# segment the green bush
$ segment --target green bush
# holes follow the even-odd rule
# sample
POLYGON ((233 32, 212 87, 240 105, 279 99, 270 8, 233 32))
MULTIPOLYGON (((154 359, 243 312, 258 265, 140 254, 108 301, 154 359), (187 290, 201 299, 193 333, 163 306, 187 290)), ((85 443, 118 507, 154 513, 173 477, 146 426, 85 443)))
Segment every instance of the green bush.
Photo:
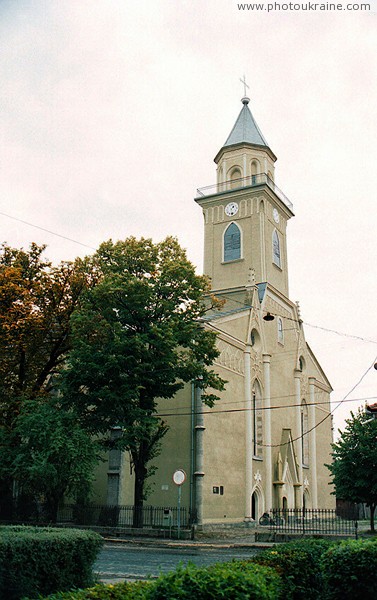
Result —
POLYGON ((17 526, 13 527, 0 527, 0 597, 9 600, 15 600, 27 596, 34 599, 40 594, 48 594, 56 591, 88 586, 93 583, 92 572, 92 565, 102 545, 103 541, 101 537, 93 532, 68 529, 29 527, 17 526))
POLYGON ((332 600, 371 600, 377 598, 377 541, 352 540, 342 542, 338 545, 329 548, 322 558, 323 569, 328 591, 328 597, 332 600))
POLYGON ((229 600, 276 600, 280 598, 287 600, 371 600, 377 598, 377 541, 358 541, 336 542, 310 539, 278 545, 247 561, 237 561, 217 564, 207 568, 200 568, 193 565, 182 567, 151 582, 125 583, 112 586, 98 585, 90 589, 75 592, 54 594, 48 600, 207 600, 221 598, 229 600))
POLYGON ((250 563, 232 562, 218 564, 203 569, 191 564, 186 567, 178 567, 175 571, 161 576, 153 582, 145 582, 117 584, 112 586, 96 586, 91 589, 63 594, 57 594, 50 596, 48 600, 177 600, 183 599, 192 600, 213 600, 224 597, 228 600, 275 600, 279 597, 280 585, 279 576, 271 569, 250 563))
POLYGON ((159 578, 151 587, 149 591, 148 600, 176 600, 181 599, 194 600, 202 600, 224 598, 228 600, 248 599, 265 600, 275 600, 279 596, 280 580, 276 573, 271 569, 257 565, 247 564, 240 562, 233 562, 229 563, 221 563, 205 568, 201 568, 191 565, 184 567, 179 567, 173 572, 159 578))
POLYGON ((324 599, 324 594, 323 587, 324 583, 322 571, 321 557, 335 542, 319 539, 307 539, 294 542, 290 542, 275 546, 271 549, 265 551, 253 558, 252 562, 274 568, 280 576, 282 581, 283 589, 282 597, 286 600, 298 600, 302 599, 309 600, 324 599))
POLYGON ((51 595, 46 600, 148 600, 148 590, 151 585, 149 582, 136 582, 132 583, 126 582, 113 585, 107 585, 99 584, 88 589, 71 592, 64 592, 51 595))

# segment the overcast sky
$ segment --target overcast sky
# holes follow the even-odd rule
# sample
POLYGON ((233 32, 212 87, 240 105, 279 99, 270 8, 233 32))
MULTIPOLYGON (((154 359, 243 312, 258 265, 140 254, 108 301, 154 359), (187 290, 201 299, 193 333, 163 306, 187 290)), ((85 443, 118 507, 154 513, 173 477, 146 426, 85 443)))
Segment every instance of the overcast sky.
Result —
POLYGON ((250 110, 277 157, 276 182, 293 203, 296 217, 290 221, 288 231, 290 298, 300 302, 307 338, 334 388, 333 403, 343 399, 366 372, 364 379, 349 396, 356 401, 345 403, 333 413, 336 427, 343 426, 343 419, 367 399, 377 397, 377 371, 371 368, 377 355, 377 240, 377 1, 371 1, 371 11, 240 11, 235 0, 0 0, 0 100, 1 104, 0 191, 0 238, 15 247, 27 247, 31 241, 48 244, 47 256, 55 262, 88 254, 105 239, 123 239, 130 235, 151 237, 156 241, 174 233, 198 269, 202 270, 203 230, 201 210, 193 200, 196 188, 215 183, 214 157, 224 143, 241 108, 242 86, 239 79, 244 73, 250 86, 250 110), (14 217, 80 242, 82 246, 8 217, 14 217))

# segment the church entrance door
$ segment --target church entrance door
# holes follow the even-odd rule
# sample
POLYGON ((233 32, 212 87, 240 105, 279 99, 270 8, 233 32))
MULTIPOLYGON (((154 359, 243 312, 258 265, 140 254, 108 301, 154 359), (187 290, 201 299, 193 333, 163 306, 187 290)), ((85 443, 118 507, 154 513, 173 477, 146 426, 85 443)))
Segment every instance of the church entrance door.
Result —
POLYGON ((251 498, 252 505, 251 514, 254 521, 256 521, 258 518, 259 511, 258 510, 258 496, 256 492, 255 491, 252 495, 252 500, 251 498))

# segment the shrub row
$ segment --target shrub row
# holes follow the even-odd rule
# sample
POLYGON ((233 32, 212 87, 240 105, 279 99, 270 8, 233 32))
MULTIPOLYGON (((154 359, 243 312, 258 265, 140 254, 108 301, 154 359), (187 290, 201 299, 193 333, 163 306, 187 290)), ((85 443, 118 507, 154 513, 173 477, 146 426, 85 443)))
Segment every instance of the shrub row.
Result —
POLYGON ((272 567, 280 574, 282 583, 282 597, 286 600, 373 600, 377 598, 377 541, 350 540, 337 543, 321 540, 303 540, 299 542, 283 544, 265 552, 254 558, 254 562, 272 567))
POLYGON ((148 589, 152 584, 144 581, 142 582, 135 582, 131 583, 127 582, 107 585, 99 584, 87 589, 68 592, 61 592, 48 596, 48 600, 148 600, 148 589))
POLYGON ((249 561, 236 561, 214 565, 207 568, 200 568, 193 565, 182 567, 151 582, 126 583, 110 586, 98 585, 90 589, 67 593, 61 593, 50 596, 49 600, 176 600, 184 599, 211 600, 222 598, 229 600, 253 599, 258 600, 351 600, 374 600, 377 596, 377 541, 347 541, 336 543, 323 540, 305 540, 278 545, 258 555, 249 561))
POLYGON ((322 566, 322 557, 329 548, 333 546, 334 542, 318 539, 307 539, 299 541, 276 545, 272 549, 267 550, 253 558, 253 562, 274 568, 281 577, 283 588, 283 594, 284 600, 298 600, 302 598, 306 600, 314 600, 320 597, 319 590, 323 595, 323 589, 325 585, 324 576, 324 572, 322 566))
POLYGON ((221 563, 205 568, 201 568, 191 564, 186 567, 178 567, 175 571, 161 576, 153 582, 126 583, 107 586, 98 585, 90 589, 64 594, 57 594, 50 596, 48 600, 201 600, 225 598, 229 600, 243 600, 247 599, 262 600, 276 600, 280 594, 280 578, 273 569, 255 564, 236 562, 221 563))
POLYGON ((101 537, 93 532, 68 529, 14 526, 15 527, 0 527, 0 597, 9 600, 17 600, 26 596, 36 598, 40 594, 47 595, 59 590, 68 590, 74 587, 86 587, 93 583, 92 570, 93 563, 102 545, 103 541, 101 537))
POLYGON ((323 557, 323 567, 326 576, 327 590, 327 597, 331 600, 373 600, 377 598, 377 540, 372 541, 353 541, 337 545, 330 548, 323 557))

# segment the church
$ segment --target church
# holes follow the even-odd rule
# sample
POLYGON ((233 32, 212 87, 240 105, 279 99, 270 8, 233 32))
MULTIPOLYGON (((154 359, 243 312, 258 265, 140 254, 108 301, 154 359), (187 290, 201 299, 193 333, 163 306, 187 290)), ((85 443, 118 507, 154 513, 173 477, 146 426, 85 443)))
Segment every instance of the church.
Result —
MULTIPOLYGON (((217 166, 217 181, 215 185, 198 189, 195 201, 202 211, 204 219, 204 273, 211 279, 212 294, 222 301, 221 308, 207 312, 202 325, 216 332, 219 355, 213 367, 227 383, 220 399, 212 409, 205 406, 194 383, 181 390, 173 401, 160 401, 160 411, 171 428, 163 440, 162 452, 155 460, 156 472, 147 482, 151 488, 146 504, 156 506, 177 506, 177 488, 172 475, 178 470, 186 476, 180 490, 182 506, 197 514, 197 524, 257 522, 263 513, 274 508, 332 508, 335 504, 325 464, 331 461, 332 423, 330 405, 331 385, 306 340, 298 304, 290 301, 288 288, 287 223, 294 216, 292 204, 275 183, 275 155, 259 128, 249 108, 249 97, 242 99, 242 108, 228 137, 214 159, 217 166)), ((107 481, 103 477, 102 500, 112 505, 133 504, 133 485, 128 456, 126 452, 120 457, 111 457, 106 465, 107 481)))

